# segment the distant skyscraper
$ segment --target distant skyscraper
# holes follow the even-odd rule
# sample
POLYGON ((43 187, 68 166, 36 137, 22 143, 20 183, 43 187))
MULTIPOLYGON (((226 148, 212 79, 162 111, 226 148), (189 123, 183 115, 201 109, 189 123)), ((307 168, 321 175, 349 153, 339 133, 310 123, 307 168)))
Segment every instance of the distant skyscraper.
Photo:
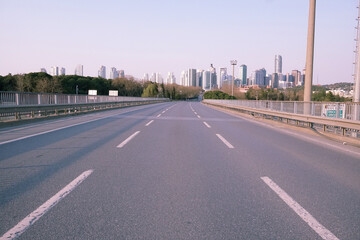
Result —
POLYGON ((173 72, 168 72, 168 75, 166 80, 166 84, 175 84, 176 83, 176 79, 173 72))
POLYGON ((217 77, 216 70, 213 66, 213 64, 211 64, 210 67, 210 79, 211 77, 210 89, 214 89, 218 87, 217 84, 217 77))
POLYGON ((247 82, 247 66, 243 64, 243 65, 240 66, 240 71, 239 73, 241 85, 245 85, 249 84, 247 82))
POLYGON ((274 88, 279 88, 279 80, 278 75, 277 73, 273 73, 272 75, 271 82, 271 87, 274 88))
POLYGON ((203 88, 203 76, 204 70, 197 70, 197 77, 196 75, 197 80, 196 80, 198 84, 198 86, 203 88))
POLYGON ((124 70, 119 70, 118 73, 118 77, 122 78, 126 77, 125 76, 124 70))
POLYGON ((223 84, 223 82, 227 80, 228 78, 227 72, 227 68, 220 68, 220 73, 219 80, 217 84, 219 88, 222 88, 223 84))
POLYGON ((50 71, 50 75, 54 76, 58 76, 59 74, 59 67, 55 66, 52 66, 50 71))
POLYGON ((294 81, 294 86, 301 86, 301 72, 297 70, 292 70, 291 76, 292 74, 294 81))
POLYGON ((145 81, 149 81, 149 74, 147 73, 145 73, 143 79, 145 81))
POLYGON ((198 86, 198 84, 196 80, 197 80, 196 75, 197 77, 197 73, 196 69, 188 69, 188 81, 189 85, 187 86, 194 86, 194 87, 198 86))
POLYGON ((203 89, 206 90, 211 90, 211 72, 209 71, 204 71, 203 74, 203 89))
POLYGON ((191 86, 189 75, 189 70, 184 70, 186 71, 182 71, 181 74, 180 82, 182 86, 191 86))
POLYGON ((60 75, 65 75, 65 68, 63 66, 60 70, 60 75))
POLYGON ((114 67, 112 67, 110 71, 110 79, 115 79, 119 77, 118 74, 117 69, 114 67))
POLYGON ((163 78, 161 74, 160 73, 156 73, 155 76, 156 80, 155 78, 155 82, 159 84, 163 83, 163 78))
POLYGON ((152 73, 151 78, 150 76, 150 81, 154 83, 156 82, 156 73, 152 73))
POLYGON ((251 85, 265 86, 266 75, 266 71, 263 67, 263 69, 257 70, 252 73, 251 80, 251 85))
POLYGON ((79 64, 78 64, 75 69, 75 75, 82 76, 83 76, 83 65, 79 64))
POLYGON ((275 73, 281 74, 282 72, 282 56, 280 55, 276 55, 275 58, 275 73))
POLYGON ((99 70, 98 71, 98 76, 102 78, 106 79, 106 67, 105 66, 101 66, 99 70))
POLYGON ((180 85, 185 86, 186 79, 186 75, 187 71, 182 71, 180 77, 180 85))
POLYGON ((293 87, 294 85, 295 80, 293 76, 294 75, 292 75, 288 73, 286 75, 286 87, 293 87))
POLYGON ((48 73, 47 72, 45 68, 41 68, 40 72, 48 73))

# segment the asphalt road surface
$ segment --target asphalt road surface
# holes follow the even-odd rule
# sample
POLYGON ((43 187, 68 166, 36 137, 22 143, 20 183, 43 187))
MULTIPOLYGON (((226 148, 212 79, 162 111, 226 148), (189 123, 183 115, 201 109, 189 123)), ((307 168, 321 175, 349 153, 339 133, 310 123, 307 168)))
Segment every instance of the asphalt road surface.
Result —
POLYGON ((122 239, 360 239, 360 149, 304 134, 298 131, 284 129, 235 116, 207 107, 198 102, 169 102, 114 110, 62 118, 0 129, 0 239, 122 239))

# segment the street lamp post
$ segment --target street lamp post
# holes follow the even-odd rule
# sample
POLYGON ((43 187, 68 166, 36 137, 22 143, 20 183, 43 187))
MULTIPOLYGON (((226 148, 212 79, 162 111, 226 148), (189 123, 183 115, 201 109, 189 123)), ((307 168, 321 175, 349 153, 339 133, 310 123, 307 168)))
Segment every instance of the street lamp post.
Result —
POLYGON ((234 74, 234 69, 236 64, 237 66, 237 60, 231 60, 230 62, 233 67, 233 71, 232 82, 232 96, 234 96, 234 77, 235 79, 234 74))
POLYGON ((308 29, 307 42, 306 63, 305 72, 304 94, 304 114, 310 115, 311 114, 310 103, 312 95, 312 91, 313 65, 314 48, 315 26, 315 20, 316 4, 316 0, 309 0, 309 12, 308 29))

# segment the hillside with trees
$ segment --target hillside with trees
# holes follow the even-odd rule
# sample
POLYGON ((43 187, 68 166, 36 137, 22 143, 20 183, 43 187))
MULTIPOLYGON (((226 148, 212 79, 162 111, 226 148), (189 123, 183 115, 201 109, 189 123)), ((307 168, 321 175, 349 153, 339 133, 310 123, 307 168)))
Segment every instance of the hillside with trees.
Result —
POLYGON ((354 83, 345 82, 342 82, 338 83, 322 85, 322 87, 326 88, 327 90, 342 89, 345 91, 349 91, 353 89, 354 83))

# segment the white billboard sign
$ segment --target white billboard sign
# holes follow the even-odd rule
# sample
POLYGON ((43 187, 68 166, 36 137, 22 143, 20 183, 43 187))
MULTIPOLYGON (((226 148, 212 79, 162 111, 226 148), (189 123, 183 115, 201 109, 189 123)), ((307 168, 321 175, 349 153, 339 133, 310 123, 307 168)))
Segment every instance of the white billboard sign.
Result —
POLYGON ((92 96, 96 96, 97 94, 97 90, 88 90, 88 95, 92 96))
POLYGON ((118 90, 109 90, 109 96, 118 96, 118 90))

